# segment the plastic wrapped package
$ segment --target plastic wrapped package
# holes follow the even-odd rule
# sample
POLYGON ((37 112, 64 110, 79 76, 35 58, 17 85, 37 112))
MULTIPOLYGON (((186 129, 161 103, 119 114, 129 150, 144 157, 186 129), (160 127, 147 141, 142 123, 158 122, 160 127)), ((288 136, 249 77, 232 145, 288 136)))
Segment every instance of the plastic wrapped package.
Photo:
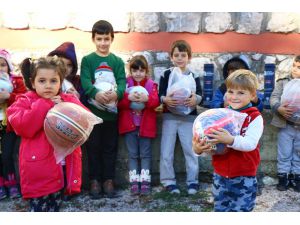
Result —
POLYGON ((10 93, 13 91, 13 86, 9 78, 9 75, 7 73, 0 71, 0 90, 2 91, 6 91, 10 93))
MULTIPOLYGON (((142 93, 148 96, 149 95, 148 91, 143 87, 141 86, 134 86, 127 88, 126 91, 128 94, 132 94, 136 92, 137 93, 142 94, 142 93)), ((145 103, 141 102, 134 102, 134 101, 130 103, 130 108, 134 110, 143 110, 145 107, 145 103)))
POLYGON ((293 115, 286 119, 297 124, 300 124, 300 79, 293 79, 287 83, 284 87, 283 92, 281 98, 281 104, 286 104, 293 109, 293 115))
MULTIPOLYGON (((215 109, 210 109, 205 111, 199 115, 195 120, 193 124, 193 136, 199 139, 205 139, 208 143, 210 138, 206 135, 212 133, 212 130, 217 130, 220 128, 227 130, 230 134, 234 136, 239 135, 242 126, 247 115, 246 113, 242 113, 226 108, 217 108, 215 109)), ((213 150, 212 154, 225 154, 226 150, 225 145, 221 143, 212 146, 213 150)))
POLYGON ((178 105, 174 107, 168 107, 169 111, 175 114, 182 115, 187 115, 195 109, 195 107, 189 107, 184 105, 185 100, 191 96, 191 94, 196 92, 196 84, 193 76, 192 73, 186 74, 182 74, 182 73, 179 67, 174 67, 170 75, 168 83, 167 96, 169 96, 173 99, 179 100, 178 101, 178 105))
MULTIPOLYGON (((98 90, 101 92, 116 91, 117 87, 117 86, 114 80, 113 82, 111 77, 107 77, 107 80, 106 80, 102 77, 101 77, 97 79, 94 85, 97 89, 98 90)), ((110 112, 117 113, 117 101, 113 101, 106 104, 102 104, 98 102, 94 99, 89 99, 88 102, 96 107, 101 110, 110 112)))
POLYGON ((67 102, 62 102, 57 104, 52 108, 48 112, 44 121, 44 130, 46 135, 49 142, 54 148, 54 154, 56 158, 56 162, 58 163, 62 160, 68 155, 72 153, 75 149, 83 144, 88 138, 95 124, 102 123, 102 119, 96 116, 82 107, 76 104, 67 102))

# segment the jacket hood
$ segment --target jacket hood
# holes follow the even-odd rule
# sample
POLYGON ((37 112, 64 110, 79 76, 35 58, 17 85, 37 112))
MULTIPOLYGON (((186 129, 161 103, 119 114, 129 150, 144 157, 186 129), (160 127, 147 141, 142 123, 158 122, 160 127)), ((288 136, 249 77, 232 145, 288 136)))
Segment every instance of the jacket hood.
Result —
POLYGON ((249 64, 246 57, 243 55, 239 55, 241 56, 237 56, 230 59, 224 64, 223 69, 223 75, 224 81, 228 76, 228 67, 229 63, 236 61, 240 62, 245 66, 244 70, 245 69, 249 70, 250 68, 249 64))
POLYGON ((63 57, 68 59, 71 60, 71 61, 73 65, 73 70, 70 76, 72 79, 75 75, 76 76, 78 69, 77 57, 76 56, 75 47, 73 43, 71 42, 65 42, 59 46, 54 50, 49 53, 48 56, 55 56, 55 55, 59 57, 63 57))

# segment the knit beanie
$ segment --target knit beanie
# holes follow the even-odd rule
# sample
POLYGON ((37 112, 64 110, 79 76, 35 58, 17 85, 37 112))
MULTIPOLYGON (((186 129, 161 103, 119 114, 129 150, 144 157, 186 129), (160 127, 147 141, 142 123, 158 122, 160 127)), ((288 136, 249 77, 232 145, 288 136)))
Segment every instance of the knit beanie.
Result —
POLYGON ((9 73, 11 73, 13 71, 13 67, 11 59, 11 56, 9 52, 4 49, 0 49, 0 58, 1 58, 5 59, 8 65, 9 69, 9 73))
POLYGON ((72 77, 76 75, 77 74, 78 66, 77 59, 76 55, 75 48, 74 44, 71 42, 65 42, 59 46, 54 50, 49 53, 48 56, 55 56, 55 55, 59 57, 63 57, 68 59, 71 60, 72 64, 73 64, 72 77))

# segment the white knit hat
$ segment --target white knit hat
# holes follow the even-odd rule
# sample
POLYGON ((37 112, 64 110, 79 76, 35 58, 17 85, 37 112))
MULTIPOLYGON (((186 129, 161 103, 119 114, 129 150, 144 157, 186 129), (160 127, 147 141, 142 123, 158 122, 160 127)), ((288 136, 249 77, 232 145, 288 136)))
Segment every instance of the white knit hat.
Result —
POLYGON ((10 70, 11 73, 13 71, 13 67, 11 59, 11 56, 9 52, 4 49, 1 49, 0 47, 0 58, 1 58, 5 59, 7 63, 10 70))

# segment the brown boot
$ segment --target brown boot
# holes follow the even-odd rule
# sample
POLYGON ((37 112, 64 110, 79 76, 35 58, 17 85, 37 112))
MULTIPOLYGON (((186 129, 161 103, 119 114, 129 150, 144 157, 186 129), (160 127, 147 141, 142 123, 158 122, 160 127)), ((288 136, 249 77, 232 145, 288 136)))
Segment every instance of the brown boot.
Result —
POLYGON ((91 197, 91 199, 99 199, 100 197, 101 187, 98 181, 96 180, 91 180, 90 183, 90 191, 89 193, 91 197))
POLYGON ((108 198, 112 198, 115 197, 115 193, 113 181, 110 179, 106 180, 103 184, 103 190, 106 195, 108 198))

